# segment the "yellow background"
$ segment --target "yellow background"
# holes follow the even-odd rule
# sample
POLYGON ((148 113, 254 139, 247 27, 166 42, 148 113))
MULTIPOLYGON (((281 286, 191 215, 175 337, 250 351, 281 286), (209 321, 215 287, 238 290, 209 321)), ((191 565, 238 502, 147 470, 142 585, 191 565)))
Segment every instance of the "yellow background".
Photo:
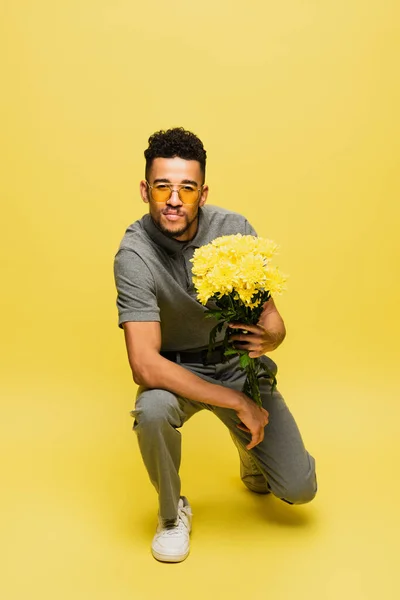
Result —
POLYGON ((152 2, 73 0, 64 2, 3 0, 1 5, 2 113, 2 204, 1 415, 2 491, 0 497, 2 555, 0 585, 3 600, 30 598, 87 599, 218 598, 398 598, 399 512, 399 259, 399 7, 395 0, 255 1, 152 2), (144 172, 143 152, 151 132, 181 125, 200 135, 208 154, 209 202, 244 213, 258 232, 280 243, 279 267, 290 275, 287 292, 276 300, 289 332, 282 346, 270 356, 279 364, 278 385, 297 420, 309 451, 316 457, 319 482, 318 497, 308 506, 290 507, 274 498, 253 496, 239 481, 237 454, 224 427, 209 414, 196 415, 183 429, 183 491, 192 503, 194 522, 191 556, 181 565, 159 564, 149 555, 156 521, 157 499, 141 461, 129 411, 133 406, 135 391, 117 318, 112 263, 125 228, 146 211, 137 189, 144 172))

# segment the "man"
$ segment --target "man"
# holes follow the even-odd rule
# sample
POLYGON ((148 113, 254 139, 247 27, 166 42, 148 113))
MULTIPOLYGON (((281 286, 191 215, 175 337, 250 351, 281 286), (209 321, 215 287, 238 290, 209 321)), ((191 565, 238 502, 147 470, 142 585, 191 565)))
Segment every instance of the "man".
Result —
MULTIPOLYGON (((246 219, 238 213, 206 204, 209 189, 205 182, 206 152, 201 141, 192 133, 180 127, 154 133, 149 139, 149 147, 145 152, 146 164, 145 179, 140 182, 141 198, 149 206, 149 213, 128 227, 115 257, 114 272, 117 291, 118 324, 124 331, 127 353, 134 380, 139 386, 135 404, 133 429, 137 434, 142 458, 159 498, 158 524, 152 544, 153 557, 162 561, 178 563, 188 556, 192 514, 188 499, 181 494, 179 471, 181 455, 181 435, 178 429, 195 413, 203 409, 213 412, 228 428, 239 453, 241 480, 252 492, 265 494, 270 492, 291 505, 311 501, 317 490, 314 459, 306 450, 296 424, 278 389, 271 395, 271 379, 260 379, 260 386, 263 408, 241 392, 246 374, 239 367, 238 355, 223 362, 221 348, 224 330, 217 339, 217 348, 207 361, 206 352, 213 319, 204 319, 205 309, 197 300, 191 276, 191 260, 195 249, 222 235, 256 233, 246 219)), ((277 348, 286 335, 285 326, 272 298, 265 303, 258 326, 245 326, 235 323, 235 329, 248 331, 231 337, 237 346, 248 350, 250 357, 260 357, 276 375, 278 365, 264 354, 277 348)))

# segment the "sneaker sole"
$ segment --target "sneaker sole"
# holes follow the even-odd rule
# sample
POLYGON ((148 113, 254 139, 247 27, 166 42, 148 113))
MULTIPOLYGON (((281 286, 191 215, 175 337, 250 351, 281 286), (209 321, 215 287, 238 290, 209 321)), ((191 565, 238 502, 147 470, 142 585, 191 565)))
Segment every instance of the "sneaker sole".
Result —
POLYGON ((177 555, 163 555, 152 549, 152 554, 155 559, 161 562, 167 562, 172 563, 177 562, 181 562, 186 559, 189 554, 190 550, 189 548, 185 554, 177 555))

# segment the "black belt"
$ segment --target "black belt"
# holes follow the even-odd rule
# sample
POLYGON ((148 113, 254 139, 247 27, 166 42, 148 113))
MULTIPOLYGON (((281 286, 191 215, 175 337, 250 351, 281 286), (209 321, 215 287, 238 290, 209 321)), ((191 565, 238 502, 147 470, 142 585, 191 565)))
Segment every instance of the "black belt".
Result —
POLYGON ((227 358, 223 356, 224 350, 223 346, 219 346, 214 349, 208 357, 208 349, 196 352, 182 351, 161 351, 160 355, 167 359, 177 363, 201 363, 205 365, 210 364, 215 364, 223 362, 227 358))

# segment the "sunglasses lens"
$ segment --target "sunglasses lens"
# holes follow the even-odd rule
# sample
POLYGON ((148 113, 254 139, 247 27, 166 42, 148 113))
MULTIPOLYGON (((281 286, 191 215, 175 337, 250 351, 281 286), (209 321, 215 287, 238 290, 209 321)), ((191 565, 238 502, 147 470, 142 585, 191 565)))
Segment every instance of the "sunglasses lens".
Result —
POLYGON ((169 198, 171 194, 171 190, 170 189, 167 185, 163 184, 155 185, 152 189, 152 196, 154 201, 157 202, 162 203, 166 202, 169 198))
POLYGON ((180 200, 181 198, 182 203, 187 204, 191 204, 195 202, 197 202, 196 201, 198 197, 198 190, 189 186, 185 186, 180 189, 179 194, 180 200))

